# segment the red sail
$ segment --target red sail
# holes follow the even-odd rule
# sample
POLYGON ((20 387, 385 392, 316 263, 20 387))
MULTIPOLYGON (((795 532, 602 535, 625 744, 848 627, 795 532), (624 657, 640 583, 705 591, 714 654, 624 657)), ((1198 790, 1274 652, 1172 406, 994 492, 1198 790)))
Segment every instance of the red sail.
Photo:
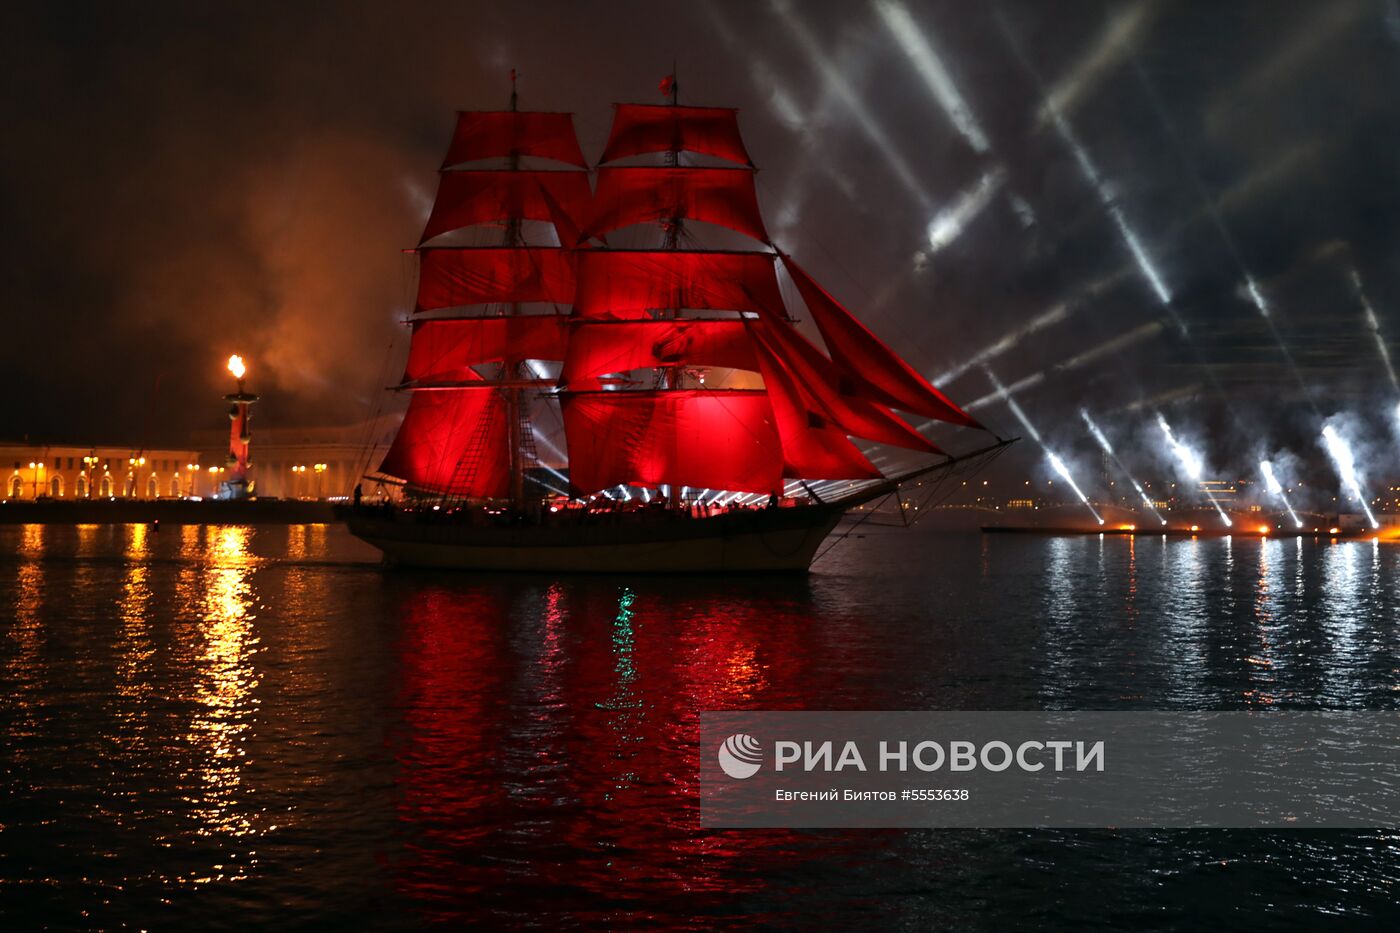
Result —
POLYGON ((571 252, 557 248, 539 247, 491 247, 487 248, 428 248, 419 250, 421 258, 417 311, 423 311, 470 304, 528 302, 534 301, 567 304, 574 299, 574 272, 571 252))
POLYGON ((457 125, 443 164, 444 168, 470 161, 519 155, 552 159, 580 167, 588 167, 576 138, 571 113, 497 111, 493 112, 459 112, 457 125))
POLYGON ((806 411, 848 434, 886 444, 929 453, 941 451, 909 425, 888 411, 861 397, 843 394, 840 390, 840 376, 833 365, 817 348, 786 322, 760 319, 747 321, 756 339, 787 372, 806 411))
POLYGON ((569 337, 563 372, 565 380, 576 384, 579 380, 636 369, 679 365, 721 367, 757 371, 757 363, 751 343, 742 320, 689 320, 679 319, 576 323, 569 337))
POLYGON ((699 107, 667 105, 618 104, 607 144, 599 163, 634 155, 671 151, 687 151, 707 154, 747 165, 752 164, 744 146, 738 127, 736 110, 729 108, 699 107))
POLYGON ((561 400, 569 454, 571 483, 578 492, 586 493, 623 485, 655 486, 666 485, 766 493, 781 488, 783 456, 765 391, 674 390, 655 392, 597 392, 565 394, 561 400))
POLYGON ((599 169, 592 217, 584 231, 584 236, 597 236, 627 225, 683 218, 722 225, 766 243, 768 239, 756 198, 753 172, 747 169, 725 168, 648 167, 607 167, 599 169))
POLYGON ((584 317, 641 318, 647 310, 663 309, 752 310, 784 317, 786 312, 777 284, 772 254, 755 252, 586 250, 578 253, 578 288, 574 300, 575 314, 584 317))
POLYGON ((761 344, 756 351, 774 414, 784 460, 784 476, 817 479, 874 479, 882 476, 847 437, 846 431, 812 413, 794 379, 772 352, 761 344))
POLYGON ((380 467, 381 472, 404 479, 412 487, 455 496, 502 498, 510 493, 507 416, 501 393, 492 387, 470 388, 415 392, 396 438, 380 467))
POLYGON ((440 234, 472 225, 519 218, 554 223, 559 227, 571 228, 587 216, 592 197, 586 173, 571 171, 449 171, 442 174, 436 200, 420 241, 424 242, 440 234))
POLYGON ((463 379, 468 367, 483 363, 515 359, 564 360, 569 334, 568 317, 553 314, 421 320, 414 323, 409 357, 404 377, 406 381, 434 378, 463 379))
POLYGON ((853 390, 876 402, 951 423, 980 428, 980 424, 930 384, 855 318, 788 256, 783 255, 783 260, 817 325, 834 363, 853 390))

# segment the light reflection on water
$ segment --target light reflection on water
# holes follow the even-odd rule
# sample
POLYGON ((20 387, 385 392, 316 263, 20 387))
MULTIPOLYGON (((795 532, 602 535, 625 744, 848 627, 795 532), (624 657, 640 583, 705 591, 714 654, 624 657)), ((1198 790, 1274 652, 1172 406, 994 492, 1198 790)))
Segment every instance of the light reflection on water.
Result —
POLYGON ((8 697, 0 701, 6 703, 11 713, 7 718, 10 750, 17 760, 24 758, 28 752, 24 740, 39 736, 41 720, 37 714, 38 696, 43 687, 42 677, 36 676, 42 665, 40 652, 46 637, 42 613, 44 603, 44 574, 39 560, 42 552, 43 526, 25 524, 19 531, 16 553, 19 559, 14 569, 12 598, 6 635, 4 687, 8 697))
POLYGON ((249 552, 250 528, 238 526, 210 528, 211 538, 205 556, 204 598, 199 636, 202 643, 194 694, 201 707, 190 725, 189 739, 204 752, 205 760, 198 773, 203 792, 195 797, 194 815, 205 824, 200 832, 242 835, 254 832, 253 815, 240 806, 244 745, 258 701, 252 694, 259 682, 252 662, 259 643, 254 631, 254 593, 251 579, 258 562, 249 552))
POLYGON ((308 920, 408 928, 424 923, 709 926, 751 918, 760 925, 868 926, 882 909, 907 926, 1005 926, 1031 916, 1064 929, 1096 924, 1237 925, 1240 916, 1295 922, 1381 913, 1400 877, 1394 838, 1386 834, 1076 833, 704 833, 697 829, 695 718, 702 708, 1244 708, 1258 706, 1392 708, 1400 696, 1400 549, 1366 543, 1228 539, 962 537, 879 533, 838 549, 812 578, 563 578, 383 573, 336 527, 0 527, 0 705, 5 733, 0 912, 67 925, 287 925, 308 920))
MULTIPOLYGON (((125 698, 138 701, 150 695, 153 688, 147 676, 150 660, 155 650, 150 631, 151 623, 150 604, 154 596, 149 582, 150 572, 147 538, 149 526, 143 525, 126 526, 128 538, 124 554, 125 571, 118 606, 121 623, 120 650, 116 688, 118 694, 125 698)), ((135 726, 136 713, 129 713, 135 726)))

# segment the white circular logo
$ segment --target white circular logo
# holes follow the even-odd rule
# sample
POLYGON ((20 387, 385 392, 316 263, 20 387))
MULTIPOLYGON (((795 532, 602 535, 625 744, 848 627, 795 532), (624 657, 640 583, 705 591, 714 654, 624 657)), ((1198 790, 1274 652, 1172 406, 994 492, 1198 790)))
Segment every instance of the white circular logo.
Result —
POLYGON ((722 743, 718 752, 718 761, 725 774, 734 779, 745 779, 751 777, 760 769, 762 762, 762 747, 758 740, 748 734, 738 733, 730 736, 722 743))

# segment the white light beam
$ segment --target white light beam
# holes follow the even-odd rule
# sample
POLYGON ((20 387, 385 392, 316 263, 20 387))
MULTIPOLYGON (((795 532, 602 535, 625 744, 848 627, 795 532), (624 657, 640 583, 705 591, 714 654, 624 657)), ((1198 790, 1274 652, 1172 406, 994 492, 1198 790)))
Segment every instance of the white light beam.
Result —
POLYGON ((1143 504, 1159 521, 1163 525, 1167 525, 1167 520, 1160 514, 1155 504, 1116 453, 1107 438, 1090 416, 1086 409, 1081 409, 1080 414, 1091 434, 1107 456, 1112 459, 1122 473, 1128 480, 1140 498, 1143 504))
POLYGON ((984 369, 989 379, 1014 415, 1023 426, 1028 434, 1042 449, 1055 472, 1068 484, 1099 525, 1104 525, 1104 520, 1074 480, 1061 458, 1048 448, 1037 430, 1016 401, 1007 391, 990 369, 984 369))
MULTIPOLYGON (((1163 416, 1158 412, 1157 421, 1166 438, 1168 445, 1180 464, 1186 476, 1199 486, 1204 475, 1204 463, 1199 453, 1183 444, 1178 440, 1163 416)), ((1221 506, 1212 491, 1207 488, 1204 490, 1208 499, 1227 527, 1232 527, 1233 523, 1221 506)))
POLYGON ((990 150, 990 144, 971 109, 957 88, 940 58, 903 4, 897 0, 877 0, 875 5, 877 12, 956 130, 977 153, 984 154, 990 150))
POLYGON ((1353 453, 1350 447, 1331 424, 1323 427, 1322 435, 1326 449, 1332 460, 1345 489, 1360 506, 1367 518, 1372 529, 1379 529, 1380 526, 1371 510, 1361 486, 1360 478, 1357 472, 1353 453))
POLYGON ((1272 464, 1268 459, 1260 462, 1260 471, 1264 477, 1267 490, 1281 501, 1294 523, 1296 528, 1302 528, 1303 524, 1291 505, 1287 497, 1283 486, 1276 477, 1272 464))

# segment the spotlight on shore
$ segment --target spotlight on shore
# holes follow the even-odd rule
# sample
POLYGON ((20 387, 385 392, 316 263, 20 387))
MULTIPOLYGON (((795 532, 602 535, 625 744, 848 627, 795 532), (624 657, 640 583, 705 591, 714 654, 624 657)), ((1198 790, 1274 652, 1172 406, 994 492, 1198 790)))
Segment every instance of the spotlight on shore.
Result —
MULTIPOLYGON (((1185 475, 1199 486, 1204 476, 1204 463, 1199 453, 1179 441, 1162 415, 1158 413, 1157 420, 1171 450, 1181 465, 1185 475)), ((1211 504, 1216 510, 1226 527, 1233 527, 1233 522, 1225 512, 1213 494, 1207 488, 1206 493, 1211 504)))
POLYGON ((1099 525, 1104 525, 1104 520, 1096 510, 1074 480, 1067 467, 1058 455, 1047 450, 1046 454, 1050 464, 1055 471, 1070 487, 1084 505, 1091 513, 1099 525))
POLYGON ((1350 447, 1332 425, 1326 425, 1323 429, 1322 436, 1326 449, 1333 462, 1344 488, 1360 506, 1372 529, 1379 529, 1380 526, 1370 508, 1360 483, 1360 478, 1356 469, 1354 455, 1350 447))
POLYGON ((1196 482, 1200 482, 1204 474, 1203 463, 1199 455, 1195 451, 1181 443, 1176 437, 1163 416, 1159 414, 1157 417, 1158 423, 1165 437, 1169 447, 1181 465, 1188 478, 1196 482))
POLYGON ((1085 409, 1081 409, 1080 414, 1091 434, 1104 452, 1117 465, 1139 496, 1144 506, 1148 510, 1157 518, 1161 525, 1168 525, 1167 520, 1160 514, 1154 502, 1148 495, 1143 487, 1128 470, 1126 466, 1117 455, 1106 436, 1093 420, 1085 409))
POLYGON ((1260 470, 1265 480, 1265 484, 1269 493, 1281 501, 1294 523, 1296 528, 1302 528, 1303 524, 1297 515, 1287 497, 1284 488, 1277 478, 1272 464, 1268 459, 1260 462, 1260 470))

